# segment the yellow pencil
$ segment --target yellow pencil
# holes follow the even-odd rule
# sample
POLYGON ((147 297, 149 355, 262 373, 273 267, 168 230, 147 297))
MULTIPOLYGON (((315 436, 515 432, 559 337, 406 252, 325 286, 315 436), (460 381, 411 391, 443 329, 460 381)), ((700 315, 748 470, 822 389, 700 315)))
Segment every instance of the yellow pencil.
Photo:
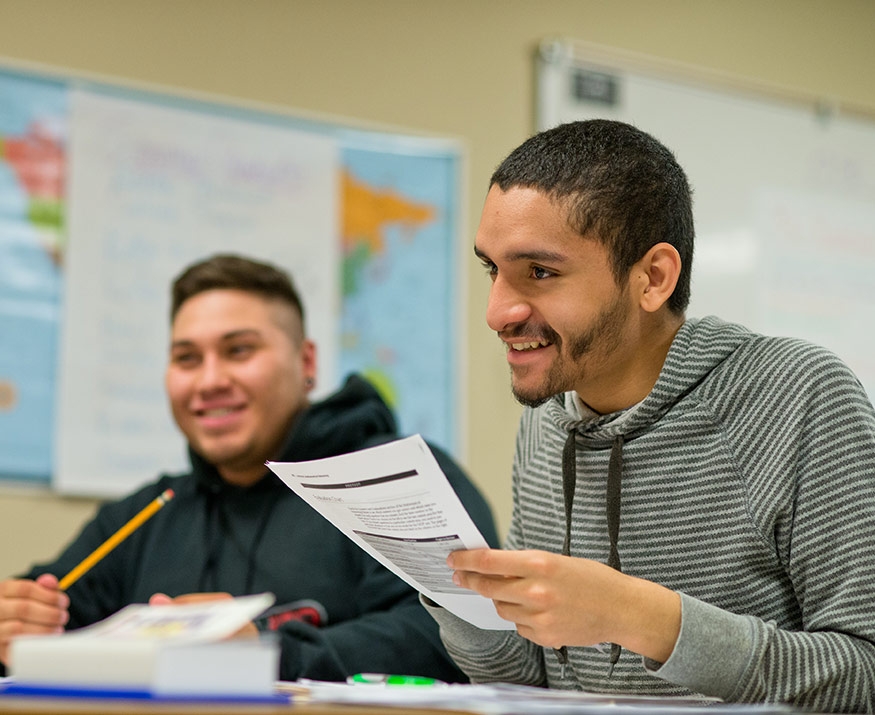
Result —
POLYGON ((174 495, 173 489, 167 489, 132 518, 60 580, 59 585, 60 590, 66 590, 132 533, 150 518, 168 502, 174 495))

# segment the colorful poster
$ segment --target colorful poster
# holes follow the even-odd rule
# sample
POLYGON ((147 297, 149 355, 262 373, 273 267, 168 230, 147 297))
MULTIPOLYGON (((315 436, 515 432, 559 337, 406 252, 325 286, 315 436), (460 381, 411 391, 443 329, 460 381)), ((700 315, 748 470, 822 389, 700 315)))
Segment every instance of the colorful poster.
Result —
POLYGON ((404 434, 418 433, 452 452, 455 448, 458 428, 455 409, 460 326, 456 312, 459 308, 457 231, 458 157, 450 148, 420 147, 418 152, 410 152, 407 143, 394 148, 387 141, 371 147, 364 141, 343 149, 342 199, 343 301, 340 365, 342 372, 359 371, 375 384, 396 412, 404 434))
POLYGON ((162 471, 185 467, 185 450, 164 403, 162 375, 166 345, 168 280, 188 261, 218 250, 235 250, 289 266, 308 306, 308 331, 320 350, 319 398, 336 388, 351 371, 372 381, 396 413, 402 434, 418 434, 452 452, 459 448, 460 287, 458 247, 461 151, 454 141, 377 132, 98 85, 70 88, 69 83, 0 71, 0 415, 0 477, 49 483, 66 492, 109 496, 127 491, 162 471))
POLYGON ((68 123, 67 92, 63 84, 0 73, 0 474, 14 478, 48 480, 53 464, 53 418, 55 406, 59 300, 62 284, 64 253, 65 181, 68 123))

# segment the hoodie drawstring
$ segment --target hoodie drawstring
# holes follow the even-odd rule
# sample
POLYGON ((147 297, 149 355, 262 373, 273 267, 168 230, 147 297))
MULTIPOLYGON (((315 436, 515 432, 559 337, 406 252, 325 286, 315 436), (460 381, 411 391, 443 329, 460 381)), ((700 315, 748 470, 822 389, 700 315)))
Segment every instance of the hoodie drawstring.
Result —
MULTIPOLYGON (((606 488, 606 513, 610 547, 607 565, 618 571, 622 571, 618 548, 621 501, 621 483, 623 459, 622 452, 624 441, 623 435, 618 435, 614 440, 611 451, 606 488)), ((621 648, 617 643, 611 643, 609 679, 620 656, 621 648)))
POLYGON ((272 512, 279 501, 279 497, 270 500, 267 506, 262 513, 248 552, 247 559, 247 570, 244 588, 244 593, 248 594, 254 592, 254 580, 256 572, 257 558, 256 560, 257 552, 270 519, 272 512))
POLYGON ((206 533, 207 554, 199 581, 201 592, 217 590, 219 582, 216 574, 221 553, 229 541, 241 554, 245 555, 246 569, 242 594, 254 593, 254 583, 257 570, 257 553, 274 509, 279 501, 278 497, 270 499, 263 508, 248 548, 241 544, 230 523, 223 505, 223 500, 230 497, 221 485, 209 485, 208 490, 208 498, 206 533))
POLYGON ((221 530, 220 506, 221 490, 218 486, 210 485, 207 489, 206 543, 207 543, 206 555, 199 579, 199 591, 204 592, 216 590, 215 583, 215 571, 221 546, 222 537, 221 530))
MULTIPOLYGON (((617 570, 622 571, 618 548, 621 498, 622 454, 624 439, 623 435, 618 435, 613 442, 611 450, 606 487, 606 514, 609 540, 610 544, 607 565, 617 570)), ((570 556, 571 532, 574 493, 576 485, 576 430, 570 430, 563 449, 562 470, 563 491, 566 521, 566 529, 562 552, 563 556, 570 556)), ((566 645, 554 650, 560 665, 560 677, 565 678, 565 669, 568 662, 566 645)), ((610 654, 610 665, 608 676, 610 678, 621 653, 621 646, 612 642, 610 654)))

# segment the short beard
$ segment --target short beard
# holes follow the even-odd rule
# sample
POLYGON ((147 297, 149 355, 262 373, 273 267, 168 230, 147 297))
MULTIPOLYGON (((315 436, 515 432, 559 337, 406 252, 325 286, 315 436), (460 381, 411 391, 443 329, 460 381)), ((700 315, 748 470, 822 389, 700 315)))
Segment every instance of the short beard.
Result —
POLYGON ((558 354, 546 377, 544 384, 528 392, 524 392, 512 383, 512 394, 521 405, 534 408, 542 405, 552 397, 570 390, 586 375, 585 357, 592 355, 593 350, 597 348, 604 355, 613 351, 620 345, 622 329, 627 317, 626 291, 623 291, 614 301, 597 316, 595 324, 583 332, 570 338, 567 359, 563 354, 563 340, 550 326, 544 326, 535 331, 526 331, 524 326, 519 329, 519 333, 537 334, 541 340, 553 344, 558 354), (566 365, 574 366, 567 370, 566 365))

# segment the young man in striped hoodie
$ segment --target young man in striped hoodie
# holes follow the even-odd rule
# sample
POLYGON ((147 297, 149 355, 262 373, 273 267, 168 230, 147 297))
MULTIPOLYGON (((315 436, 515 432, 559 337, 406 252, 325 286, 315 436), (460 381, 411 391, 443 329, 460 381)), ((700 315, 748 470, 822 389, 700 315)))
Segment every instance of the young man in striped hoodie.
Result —
POLYGON ((875 552, 871 537, 875 514, 875 411, 851 370, 827 350, 796 339, 766 337, 713 317, 686 320, 694 235, 690 191, 685 175, 670 151, 646 133, 621 122, 594 120, 563 125, 531 137, 504 160, 492 177, 474 247, 492 281, 486 321, 506 345, 514 395, 524 404, 513 469, 514 510, 505 550, 458 551, 448 559, 457 583, 494 600, 499 614, 517 625, 517 631, 481 631, 428 603, 450 653, 473 681, 505 681, 602 693, 709 696, 735 702, 787 703, 819 711, 875 711, 875 552))

